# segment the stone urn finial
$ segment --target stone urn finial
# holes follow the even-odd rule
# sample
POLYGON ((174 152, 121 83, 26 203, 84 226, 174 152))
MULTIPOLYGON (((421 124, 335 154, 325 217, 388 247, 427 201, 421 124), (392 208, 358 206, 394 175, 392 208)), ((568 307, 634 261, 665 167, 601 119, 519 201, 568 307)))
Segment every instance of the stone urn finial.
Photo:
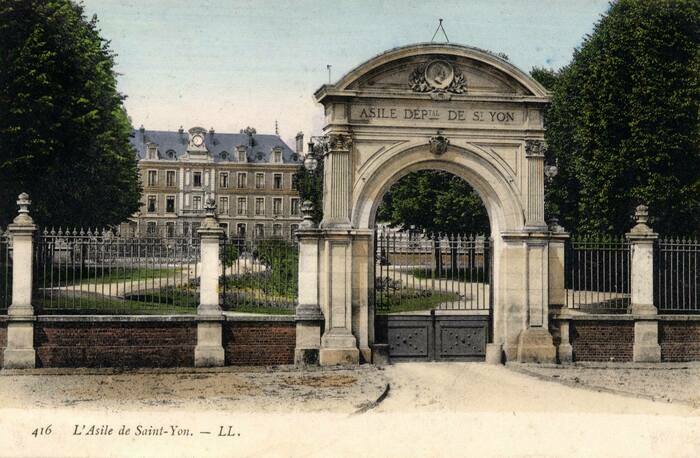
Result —
POLYGON ((548 225, 549 230, 554 233, 560 233, 565 232, 565 228, 559 224, 559 218, 555 216, 555 217, 550 218, 548 225))
POLYGON ((637 224, 642 224, 646 225, 649 219, 649 214, 647 205, 638 205, 635 210, 634 219, 637 224))
POLYGON ((29 214, 29 207, 31 204, 31 199, 30 201, 29 196, 25 191, 18 196, 17 205, 19 206, 18 215, 14 218, 13 223, 16 225, 33 225, 33 220, 29 214))
POLYGON ((303 218, 301 225, 304 228, 315 228, 315 224, 313 220, 313 216, 314 206, 310 200, 305 200, 302 204, 300 208, 303 218))
POLYGON ((655 234, 652 228, 647 224, 649 220, 649 215, 648 206, 642 204, 637 206, 635 210, 634 219, 636 224, 631 230, 629 234, 634 235, 647 237, 651 236, 655 234))

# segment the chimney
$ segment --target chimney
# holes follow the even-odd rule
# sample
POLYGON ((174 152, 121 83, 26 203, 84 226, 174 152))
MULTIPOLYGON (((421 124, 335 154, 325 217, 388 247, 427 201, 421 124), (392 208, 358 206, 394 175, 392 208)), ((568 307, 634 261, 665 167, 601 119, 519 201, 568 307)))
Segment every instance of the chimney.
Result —
POLYGON ((301 131, 297 133, 296 138, 296 153, 300 155, 303 155, 304 135, 301 131))

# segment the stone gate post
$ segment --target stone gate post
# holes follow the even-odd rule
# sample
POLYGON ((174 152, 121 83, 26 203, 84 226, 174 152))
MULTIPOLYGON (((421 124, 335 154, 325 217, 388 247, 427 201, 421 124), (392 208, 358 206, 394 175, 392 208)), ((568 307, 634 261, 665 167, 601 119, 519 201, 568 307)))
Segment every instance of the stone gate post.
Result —
MULTIPOLYGON (((557 218, 552 218, 549 224, 550 235, 549 248, 548 284, 549 292, 549 312, 550 316, 554 316, 558 315, 566 303, 565 274, 565 251, 566 241, 570 236, 560 224, 557 218)), ((570 329, 568 320, 557 320, 558 328, 559 342, 557 346, 557 355, 559 363, 565 363, 572 362, 573 354, 573 350, 569 334, 570 329)))
POLYGON ((4 353, 4 368, 34 368, 36 364, 36 356, 34 348, 34 323, 35 319, 32 299, 33 271, 32 267, 33 249, 33 237, 36 227, 29 213, 28 208, 31 202, 27 193, 21 193, 18 198, 19 214, 7 228, 11 235, 13 268, 12 275, 12 302, 8 310, 7 343, 4 353))
POLYGON ((224 231, 220 226, 217 218, 215 201, 210 198, 205 205, 206 215, 198 231, 200 242, 201 271, 200 276, 200 303, 197 310, 197 344, 195 348, 195 367, 223 366, 226 358, 222 344, 222 323, 224 319, 223 313, 219 304, 219 288, 220 240, 224 231))
POLYGON ((635 334, 633 350, 633 362, 659 362, 661 358, 661 352, 658 340, 658 332, 657 309, 654 305, 653 256, 654 244, 658 236, 647 224, 648 220, 648 207, 640 205, 636 208, 635 215, 636 224, 626 236, 631 245, 631 280, 630 284, 631 302, 631 312, 635 317, 635 334))
POLYGON ((315 226, 311 216, 313 209, 310 201, 305 201, 302 205, 301 209, 304 219, 296 233, 299 243, 298 294, 298 304, 296 308, 296 331, 295 364, 300 365, 318 364, 321 341, 321 334, 324 317, 319 305, 319 246, 320 232, 315 226))

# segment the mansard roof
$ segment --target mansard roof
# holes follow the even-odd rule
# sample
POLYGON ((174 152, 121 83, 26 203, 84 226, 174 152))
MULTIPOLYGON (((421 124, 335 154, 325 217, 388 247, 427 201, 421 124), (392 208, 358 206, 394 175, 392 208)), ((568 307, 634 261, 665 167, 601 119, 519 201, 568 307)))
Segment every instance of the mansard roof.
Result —
MULTIPOLYGON (((204 136, 205 140, 204 144, 214 163, 231 163, 238 162, 238 148, 242 146, 246 149, 247 163, 272 163, 272 150, 279 147, 282 151, 282 161, 286 164, 299 164, 302 160, 278 135, 238 133, 223 133, 208 131, 204 136)), ((165 160, 178 160, 187 155, 189 139, 188 131, 167 131, 134 129, 130 140, 137 152, 137 160, 147 159, 147 145, 151 143, 156 144, 158 151, 158 159, 165 160)))

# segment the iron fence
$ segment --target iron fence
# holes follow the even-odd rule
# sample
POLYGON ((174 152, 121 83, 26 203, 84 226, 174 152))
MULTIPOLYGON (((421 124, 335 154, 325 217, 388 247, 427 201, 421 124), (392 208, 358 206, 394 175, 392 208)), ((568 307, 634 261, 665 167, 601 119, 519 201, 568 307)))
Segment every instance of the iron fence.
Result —
POLYGON ((108 230, 52 230, 40 231, 36 236, 34 252, 34 288, 33 301, 38 313, 51 314, 146 314, 169 313, 195 313, 199 298, 198 288, 199 278, 200 247, 198 238, 153 236, 147 237, 120 235, 108 230))
POLYGON ((630 242, 623 237, 603 236, 585 236, 581 237, 573 237, 566 243, 565 264, 566 307, 592 313, 624 313, 628 310, 630 303, 631 259, 630 242))
POLYGON ((298 295, 298 244, 294 241, 282 238, 260 238, 256 239, 224 238, 220 243, 221 268, 220 283, 220 302, 224 310, 251 313, 282 314, 294 314, 298 295))
POLYGON ((378 231, 375 236, 375 251, 376 255, 374 301, 376 311, 380 314, 432 310, 489 310, 491 302, 491 241, 486 236, 459 234, 420 234, 405 232, 378 231))
POLYGON ((700 273, 698 259, 700 252, 700 243, 697 239, 687 238, 669 238, 658 239, 655 249, 655 304, 658 309, 659 313, 700 313, 700 273))
POLYGON ((0 229, 0 314, 5 314, 12 301, 12 263, 10 234, 0 229))

